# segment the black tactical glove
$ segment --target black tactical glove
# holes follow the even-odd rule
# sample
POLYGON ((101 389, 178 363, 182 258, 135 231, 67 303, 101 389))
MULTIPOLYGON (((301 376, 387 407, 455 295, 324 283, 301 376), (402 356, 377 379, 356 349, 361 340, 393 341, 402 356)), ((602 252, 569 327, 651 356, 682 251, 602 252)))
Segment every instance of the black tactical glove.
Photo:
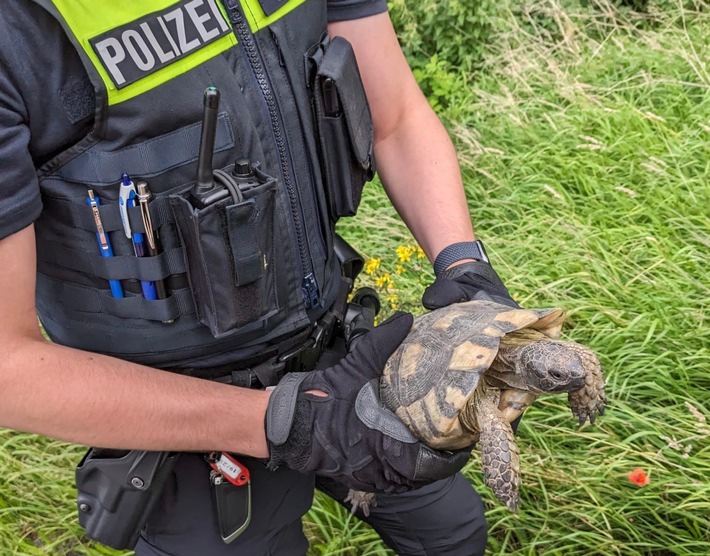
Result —
POLYGON ((453 452, 439 452, 420 443, 394 414, 383 406, 379 399, 379 379, 386 362, 408 333, 413 321, 411 314, 399 313, 367 334, 347 356, 336 365, 322 371, 288 374, 272 392, 266 415, 266 430, 270 453, 268 467, 274 469, 283 464, 295 470, 334 478, 352 489, 374 492, 396 493, 416 488, 451 475, 461 469, 469 458, 469 449, 453 452), (310 390, 326 392, 326 397, 306 392, 310 390))
POLYGON ((438 276, 433 284, 426 288, 422 298, 422 303, 424 307, 431 310, 443 307, 459 302, 475 300, 489 300, 516 308, 521 308, 513 299, 493 268, 489 263, 482 261, 463 263, 446 270, 438 276))

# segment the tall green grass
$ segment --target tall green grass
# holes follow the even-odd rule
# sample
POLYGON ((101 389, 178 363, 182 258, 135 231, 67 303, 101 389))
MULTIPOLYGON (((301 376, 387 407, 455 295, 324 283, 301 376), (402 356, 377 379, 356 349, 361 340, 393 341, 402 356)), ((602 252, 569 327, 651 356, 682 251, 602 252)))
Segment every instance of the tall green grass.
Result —
MULTIPOLYGON (((607 378, 608 412, 593 426, 578 427, 561 396, 542 397, 526 414, 519 431, 523 487, 520 513, 510 514, 482 483, 479 456, 475 453, 465 471, 485 500, 490 530, 489 553, 523 555, 710 555, 710 281, 706 275, 710 260, 710 14, 706 2, 649 2, 648 13, 638 14, 603 1, 528 0, 501 5, 490 21, 496 33, 482 72, 472 75, 444 74, 458 101, 441 110, 457 145, 477 234, 484 240, 496 268, 520 304, 530 307, 562 306, 569 312, 564 336, 591 346, 600 356, 607 378), (647 472, 651 484, 637 488, 626 475, 638 466, 647 472)), ((74 519, 73 469, 82 449, 27 435, 0 431, 0 554, 45 555, 117 554, 85 540, 74 519)), ((382 258, 381 269, 360 282, 373 286, 387 267, 393 284, 381 291, 386 302, 420 313, 419 298, 433 274, 421 260, 398 261, 396 248, 413 242, 378 185, 368 186, 360 215, 339 225, 341 232, 369 258, 382 258)), ((305 521, 313 555, 391 555, 372 530, 320 494, 305 521)))

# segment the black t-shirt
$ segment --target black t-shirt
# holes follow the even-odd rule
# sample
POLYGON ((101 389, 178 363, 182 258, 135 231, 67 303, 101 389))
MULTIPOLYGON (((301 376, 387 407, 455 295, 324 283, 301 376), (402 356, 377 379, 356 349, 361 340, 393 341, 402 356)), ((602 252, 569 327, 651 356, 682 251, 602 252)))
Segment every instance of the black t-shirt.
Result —
MULTIPOLYGON (((93 88, 77 52, 54 17, 35 4, 26 0, 3 0, 0 12, 0 239, 18 231, 32 223, 40 214, 42 207, 36 173, 37 168, 85 136, 92 127, 95 100, 93 88)), ((329 21, 339 21, 359 18, 387 11, 386 0, 327 0, 329 21)))

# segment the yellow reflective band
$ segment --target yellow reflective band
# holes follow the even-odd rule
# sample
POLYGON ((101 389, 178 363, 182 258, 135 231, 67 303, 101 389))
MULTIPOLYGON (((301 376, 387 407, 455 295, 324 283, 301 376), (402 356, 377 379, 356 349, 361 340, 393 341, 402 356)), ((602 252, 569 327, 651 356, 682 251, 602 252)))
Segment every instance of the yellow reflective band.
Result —
POLYGON ((190 70, 234 46, 237 42, 223 8, 218 0, 122 0, 118 2, 95 0, 52 0, 79 44, 93 64, 106 87, 109 105, 115 105, 151 90, 190 70))
POLYGON ((307 0, 288 0, 284 5, 268 16, 265 13, 259 0, 241 0, 241 5, 252 32, 255 33, 280 19, 305 2, 307 0))

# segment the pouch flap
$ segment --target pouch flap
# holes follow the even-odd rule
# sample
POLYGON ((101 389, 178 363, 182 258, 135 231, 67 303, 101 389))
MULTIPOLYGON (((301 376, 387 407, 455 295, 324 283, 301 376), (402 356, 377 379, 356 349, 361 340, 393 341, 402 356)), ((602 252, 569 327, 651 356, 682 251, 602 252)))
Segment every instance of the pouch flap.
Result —
POLYGON ((373 129, 370 111, 353 49, 349 42, 341 37, 334 37, 330 42, 317 75, 320 81, 329 77, 335 82, 342 110, 347 124, 348 134, 352 144, 353 152, 358 161, 365 167, 370 167, 372 160, 373 129))

